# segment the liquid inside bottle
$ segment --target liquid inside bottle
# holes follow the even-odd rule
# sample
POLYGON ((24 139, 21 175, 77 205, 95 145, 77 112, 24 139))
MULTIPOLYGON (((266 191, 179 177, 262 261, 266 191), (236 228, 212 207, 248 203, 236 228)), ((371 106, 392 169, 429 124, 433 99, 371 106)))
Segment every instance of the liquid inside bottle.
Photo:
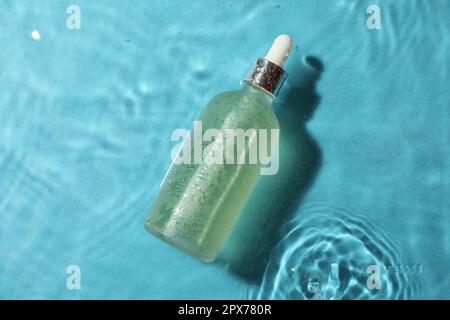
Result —
MULTIPOLYGON (((266 131, 269 155, 273 131, 279 129, 278 121, 272 109, 272 103, 282 83, 281 74, 273 74, 274 71, 284 72, 281 68, 268 60, 258 59, 253 75, 245 82, 240 90, 222 93, 211 100, 204 110, 199 120, 201 127, 201 151, 197 149, 194 140, 195 129, 190 131, 189 137, 184 140, 184 144, 189 144, 189 148, 181 147, 182 152, 190 149, 190 162, 173 164, 166 175, 157 198, 145 223, 146 229, 159 238, 179 249, 205 262, 210 262, 216 258, 229 234, 244 204, 254 187, 260 174, 262 165, 257 156, 256 162, 251 152, 258 149, 261 142, 260 129, 266 131), (242 148, 239 148, 236 135, 232 140, 230 133, 244 133, 245 140, 242 148), (207 137, 210 132, 214 132, 214 137, 207 137)), ((281 50, 281 55, 285 54, 284 60, 292 47, 290 41, 285 50, 281 50)))

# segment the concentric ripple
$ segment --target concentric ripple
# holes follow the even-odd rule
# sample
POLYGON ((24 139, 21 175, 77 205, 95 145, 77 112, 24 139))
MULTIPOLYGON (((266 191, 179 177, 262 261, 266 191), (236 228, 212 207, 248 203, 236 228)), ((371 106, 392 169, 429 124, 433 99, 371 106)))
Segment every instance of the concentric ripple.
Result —
POLYGON ((398 249, 386 234, 361 214, 346 209, 327 206, 310 205, 301 208, 299 216, 287 225, 288 230, 286 237, 282 239, 274 251, 266 270, 262 284, 258 289, 248 292, 248 298, 265 299, 406 299, 416 297, 419 291, 420 267, 405 262, 398 249))

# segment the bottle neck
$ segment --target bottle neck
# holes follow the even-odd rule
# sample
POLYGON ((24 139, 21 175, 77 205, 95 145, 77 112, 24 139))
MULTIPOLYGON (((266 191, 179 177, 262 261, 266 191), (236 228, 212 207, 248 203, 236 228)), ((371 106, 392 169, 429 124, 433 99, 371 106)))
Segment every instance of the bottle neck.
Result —
POLYGON ((251 84, 243 80, 242 85, 242 90, 247 92, 252 95, 257 96, 258 98, 271 105, 275 98, 273 95, 262 88, 251 84))

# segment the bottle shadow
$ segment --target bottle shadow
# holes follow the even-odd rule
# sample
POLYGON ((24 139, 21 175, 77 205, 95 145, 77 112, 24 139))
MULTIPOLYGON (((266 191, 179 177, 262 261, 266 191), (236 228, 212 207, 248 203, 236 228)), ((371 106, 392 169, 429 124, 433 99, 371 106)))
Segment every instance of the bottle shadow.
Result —
POLYGON ((321 151, 318 144, 306 129, 306 123, 312 116, 320 101, 320 97, 316 91, 316 85, 324 69, 322 62, 318 58, 309 56, 304 59, 298 65, 294 67, 285 92, 280 98, 274 109, 280 123, 280 145, 279 170, 276 175, 260 176, 258 183, 244 207, 241 215, 236 223, 230 236, 217 260, 218 264, 226 265, 231 274, 249 283, 256 284, 261 282, 265 269, 272 251, 276 245, 282 238, 281 229, 285 222, 292 217, 304 195, 313 181, 320 167, 322 158, 321 151))

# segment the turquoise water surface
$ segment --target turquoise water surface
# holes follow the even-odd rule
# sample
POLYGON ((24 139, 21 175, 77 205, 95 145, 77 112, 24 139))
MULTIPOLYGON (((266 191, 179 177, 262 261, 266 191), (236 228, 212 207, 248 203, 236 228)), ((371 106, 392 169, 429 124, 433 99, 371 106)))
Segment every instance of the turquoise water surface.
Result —
POLYGON ((1 1, 0 10, 0 299, 247 299, 379 299, 450 298, 450 0, 412 1, 312 1, 277 0, 259 1, 87 1, 1 1), (171 132, 178 128, 189 128, 205 104, 216 94, 236 88, 255 58, 263 55, 275 37, 283 32, 291 35, 297 45, 286 67, 289 77, 274 107, 281 126, 280 174, 262 177, 217 262, 206 265, 175 250, 148 234, 142 226, 171 160, 171 132), (80 10, 80 29, 67 28, 68 7, 75 4, 80 10), (69 266, 79 267, 81 288, 71 290, 67 284, 69 266), (380 29, 367 28, 371 4, 380 8, 380 29), (373 265, 380 271, 379 288, 369 288, 368 283, 373 265))

